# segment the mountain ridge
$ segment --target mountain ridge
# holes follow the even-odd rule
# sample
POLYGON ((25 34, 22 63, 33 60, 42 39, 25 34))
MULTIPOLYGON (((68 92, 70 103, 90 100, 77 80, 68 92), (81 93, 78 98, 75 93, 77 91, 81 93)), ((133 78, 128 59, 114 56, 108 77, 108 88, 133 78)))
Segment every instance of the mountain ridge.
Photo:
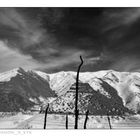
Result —
POLYGON ((0 111, 18 111, 22 109, 26 110, 34 106, 35 105, 42 104, 40 103, 46 102, 48 97, 54 97, 56 96, 54 90, 53 92, 48 83, 48 82, 38 75, 32 71, 24 71, 24 69, 20 68, 16 68, 16 69, 0 74, 0 91, 1 97, 0 95, 0 100, 4 100, 3 104, 0 106, 3 106, 0 111))
MULTIPOLYGON (((80 72, 79 77, 80 82, 84 83, 88 83, 91 88, 96 92, 103 95, 103 97, 110 99, 109 98, 110 94, 108 89, 111 88, 115 89, 117 91, 117 95, 122 99, 123 105, 125 107, 137 113, 138 112, 140 111, 140 73, 138 72, 120 72, 112 70, 101 70, 103 71, 91 72, 80 72), (102 86, 105 85, 107 86, 102 86)), ((20 77, 27 79, 30 77, 35 80, 31 80, 31 82, 34 86, 34 81, 38 80, 37 81, 37 85, 32 87, 32 91, 33 90, 38 86, 39 87, 41 83, 38 81, 42 81, 43 86, 43 90, 47 84, 50 89, 48 89, 55 92, 55 97, 63 96, 64 95, 70 90, 71 86, 75 83, 76 79, 76 74, 78 73, 71 71, 63 71, 51 74, 46 73, 44 72, 33 70, 25 70, 22 68, 16 68, 16 69, 3 73, 0 74, 0 83, 6 83, 11 81, 11 79, 15 80, 15 77, 20 77), (23 77, 24 74, 28 76, 23 77)), ((52 95, 49 97, 53 97, 53 94, 49 94, 52 95)), ((45 96, 45 89, 43 95, 45 96)), ((38 89, 42 91, 42 88, 38 89)), ((61 108, 59 104, 57 105, 61 108)), ((28 81, 27 84, 28 86, 28 81)), ((67 100, 65 97, 64 98, 67 100)), ((106 100, 109 101, 111 100, 106 100)))

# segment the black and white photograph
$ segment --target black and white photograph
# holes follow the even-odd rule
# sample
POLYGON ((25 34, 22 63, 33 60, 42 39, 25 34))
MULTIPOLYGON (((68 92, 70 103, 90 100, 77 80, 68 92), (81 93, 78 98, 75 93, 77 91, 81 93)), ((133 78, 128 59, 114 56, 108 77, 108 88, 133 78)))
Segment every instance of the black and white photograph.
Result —
POLYGON ((95 130, 100 129, 107 130, 114 129, 118 130, 127 129, 140 129, 140 7, 0 7, 0 129, 3 130, 9 129, 14 130, 18 129, 23 130, 57 130, 71 130, 78 129, 82 130, 86 129, 95 130))

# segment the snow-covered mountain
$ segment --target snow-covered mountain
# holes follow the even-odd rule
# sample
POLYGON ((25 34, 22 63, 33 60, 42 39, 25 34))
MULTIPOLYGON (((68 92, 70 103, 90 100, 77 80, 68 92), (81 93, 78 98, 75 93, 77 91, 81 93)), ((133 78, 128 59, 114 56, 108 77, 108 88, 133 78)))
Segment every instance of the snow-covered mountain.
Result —
POLYGON ((50 87, 48 81, 41 77, 39 75, 32 71, 26 71, 21 68, 17 68, 10 71, 3 73, 0 74, 0 111, 18 111, 22 109, 25 110, 34 106, 35 105, 40 104, 46 101, 47 101, 48 97, 55 97, 55 93, 50 87))
MULTIPOLYGON (((19 106, 16 104, 20 104, 18 100, 14 101, 15 102, 13 106, 16 108, 21 108, 26 105, 32 106, 29 104, 40 104, 49 98, 52 98, 50 105, 52 111, 68 112, 72 112, 74 108, 74 101, 75 91, 74 87, 76 79, 76 72, 69 71, 67 72, 62 71, 57 73, 52 74, 48 74, 40 71, 36 71, 32 70, 28 71, 21 68, 19 68, 0 74, 0 100, 10 99, 9 96, 13 96, 11 101, 5 101, 4 105, 8 102, 12 102, 13 98, 19 96, 20 100, 24 101, 23 105, 19 106), (3 97, 7 95, 7 98, 3 97)), ((79 92, 81 89, 81 93, 79 93, 79 104, 81 112, 83 112, 90 108, 92 114, 96 110, 96 113, 105 111, 107 109, 97 109, 98 108, 102 108, 102 106, 109 108, 110 111, 114 110, 117 111, 120 107, 123 111, 128 109, 139 114, 140 110, 140 73, 136 72, 119 72, 111 70, 104 70, 106 71, 90 72, 80 72, 79 79, 82 86, 79 86, 79 92), (82 90, 81 87, 85 87, 82 90)), ((3 110, 3 105, 1 105, 0 110, 3 110)))
MULTIPOLYGON (((78 105, 79 113, 85 114, 88 109, 90 114, 99 115, 104 115, 108 113, 108 114, 113 115, 117 115, 115 114, 121 115, 125 113, 131 113, 131 111, 123 105, 123 103, 121 99, 118 95, 116 90, 109 86, 107 83, 103 82, 106 87, 108 87, 110 92, 107 94, 110 96, 105 96, 101 94, 100 93, 99 91, 95 91, 88 83, 85 83, 79 82, 79 90, 78 95, 79 93, 78 105)), ((66 112, 73 113, 75 108, 75 96, 76 84, 73 84, 68 91, 64 94, 60 96, 50 104, 50 111, 53 112, 66 112)))
MULTIPOLYGON (((100 94, 101 94, 106 98, 111 98, 110 92, 112 92, 112 89, 116 91, 118 97, 120 97, 124 106, 129 109, 137 113, 138 112, 140 111, 140 73, 136 72, 131 72, 133 73, 127 72, 119 72, 111 70, 105 70, 107 71, 89 72, 81 72, 79 78, 82 83, 88 83, 92 89, 100 94)), ((57 94, 59 96, 68 96, 65 94, 69 94, 71 93, 67 93, 75 82, 76 74, 76 72, 66 72, 62 71, 54 74, 46 74, 49 76, 49 80, 50 86, 57 94)), ((56 108, 61 108, 63 107, 58 104, 58 107, 56 108)), ((72 96, 70 100, 74 100, 72 96)), ((54 104, 53 102, 54 106, 56 106, 55 102, 54 104)), ((46 78, 42 76, 43 75, 40 75, 44 78, 46 78)))

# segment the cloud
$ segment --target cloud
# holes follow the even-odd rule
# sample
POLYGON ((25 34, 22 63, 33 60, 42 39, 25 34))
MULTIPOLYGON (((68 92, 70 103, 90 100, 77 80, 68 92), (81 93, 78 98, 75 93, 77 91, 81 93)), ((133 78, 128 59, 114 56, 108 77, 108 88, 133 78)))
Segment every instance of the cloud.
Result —
POLYGON ((82 69, 84 71, 93 71, 105 69, 112 69, 130 71, 138 69, 140 57, 139 56, 140 51, 139 47, 140 41, 139 42, 140 32, 139 26, 140 22, 140 8, 0 8, 0 39, 3 44, 0 50, 0 54, 4 54, 7 56, 1 55, 0 62, 4 69, 11 69, 22 64, 24 67, 49 71, 72 70, 76 70, 79 63, 79 55, 82 55, 84 59, 84 65, 82 69), (4 63, 1 61, 4 57, 9 62, 11 58, 11 63, 12 64, 8 63, 9 66, 4 66, 4 63), (8 55, 8 52, 12 54, 8 55), (15 58, 18 57, 19 59, 15 58), (131 62, 132 64, 128 63, 131 62))
MULTIPOLYGON (((44 69, 54 69, 58 67, 62 68, 66 65, 70 65, 73 63, 79 63, 79 56, 82 55, 86 57, 90 60, 87 63, 91 62, 91 58, 89 59, 87 55, 92 55, 90 51, 91 50, 87 50, 83 47, 87 46, 89 48, 93 44, 91 40, 91 39, 83 37, 81 38, 78 37, 73 45, 69 42, 69 35, 67 39, 64 37, 62 32, 61 31, 60 37, 62 37, 63 41, 60 41, 59 37, 56 34, 58 33, 52 33, 48 26, 45 28, 43 25, 44 22, 49 22, 50 17, 48 17, 48 15, 46 20, 42 22, 36 18, 32 18, 23 12, 18 9, 14 8, 1 8, 0 11, 0 30, 2 30, 6 34, 0 33, 0 38, 7 41, 7 46, 12 52, 12 49, 20 51, 20 56, 22 52, 23 57, 24 55, 23 59, 25 59, 29 57, 36 62, 35 68, 44 69), (81 44, 81 47, 78 46, 81 44), (63 42, 67 42, 66 44, 63 42), (38 61, 38 66, 37 64, 38 61)), ((63 25, 60 26, 70 26, 62 22, 62 24, 60 19, 61 18, 62 18, 61 14, 64 15, 64 13, 60 12, 60 14, 55 14, 53 18, 53 19, 51 17, 51 21, 53 20, 53 24, 58 24, 58 23, 63 25), (57 22, 54 20, 56 16, 57 18, 57 22)), ((20 64, 21 59, 18 59, 18 60, 20 64)), ((69 34, 69 30, 65 33, 69 34)), ((57 30, 55 27, 53 28, 57 30)), ((8 48, 7 51, 9 51, 8 48)))
POLYGON ((112 67, 110 68, 118 71, 130 71, 128 72, 136 71, 140 71, 140 58, 138 58, 135 56, 127 56, 129 57, 124 56, 126 57, 117 58, 117 61, 109 67, 112 67))
MULTIPOLYGON (((0 11, 0 31, 2 28, 3 32, 6 32, 4 37, 6 38, 4 39, 8 39, 11 41, 12 41, 16 42, 20 40, 20 44, 24 44, 24 47, 30 46, 31 45, 36 44, 41 42, 44 34, 44 32, 40 27, 39 23, 32 19, 31 20, 25 16, 15 8, 1 8, 0 11), (10 40, 10 38, 11 37, 13 40, 10 40)), ((0 37, 3 38, 3 33, 0 33, 0 37)))
POLYGON ((136 8, 135 6, 135 8, 131 7, 132 8, 109 8, 105 10, 104 9, 103 15, 104 25, 106 25, 102 27, 104 27, 103 31, 109 31, 114 29, 118 29, 116 28, 123 26, 128 26, 128 27, 138 20, 139 20, 140 16, 140 8, 136 8))
POLYGON ((93 64, 93 61, 97 61, 100 59, 97 57, 88 59, 88 55, 89 55, 91 54, 87 54, 85 51, 76 49, 65 49, 64 51, 64 48, 62 52, 59 52, 59 55, 56 59, 56 56, 48 55, 48 57, 46 57, 46 63, 45 63, 39 68, 42 69, 47 69, 49 71, 55 71, 59 70, 57 69, 62 70, 64 69, 69 70, 64 67, 68 67, 71 66, 71 70, 75 70, 75 71, 78 69, 74 69, 73 69, 72 65, 76 65, 76 68, 78 68, 77 67, 80 62, 80 55, 82 55, 85 60, 84 61, 85 64, 93 64))
MULTIPOLYGON (((87 57, 88 56, 84 51, 80 51, 75 49, 70 50, 66 50, 61 53, 61 57, 58 57, 56 60, 56 57, 52 57, 48 55, 46 62, 47 63, 42 63, 37 61, 34 59, 29 55, 24 55, 20 53, 17 49, 12 49, 8 46, 7 42, 1 41, 0 42, 0 72, 2 72, 18 67, 22 67, 26 69, 30 69, 45 70, 48 72, 52 72, 52 71, 56 72, 58 70, 62 70, 64 67, 72 65, 76 65, 75 69, 72 70, 74 70, 76 71, 77 66, 76 64, 80 62, 79 56, 82 55, 83 57, 87 57)), ((89 64, 91 60, 91 59, 87 60, 83 62, 87 64, 89 64)), ((96 61, 99 59, 97 58, 92 58, 92 63, 92 65, 94 60, 96 61)), ((51 53, 57 52, 54 50, 50 50, 51 53)), ((70 68, 72 69, 72 67, 70 68)))
POLYGON ((140 36, 140 31, 139 27, 140 23, 140 8, 112 8, 105 10, 103 16, 103 20, 104 20, 102 28, 103 37, 106 42, 104 45, 104 51, 102 52, 106 58, 104 61, 110 61, 110 64, 105 67, 107 69, 114 69, 120 71, 136 71, 139 69, 140 63, 139 64, 140 58, 139 56, 140 50, 139 46, 140 42, 139 38, 140 36))
POLYGON ((22 67, 26 69, 35 69, 39 67, 40 65, 37 61, 33 60, 31 56, 27 56, 26 54, 26 56, 20 53, 19 52, 18 50, 14 50, 9 48, 5 42, 1 41, 0 42, 0 72, 2 72, 18 67, 22 67))

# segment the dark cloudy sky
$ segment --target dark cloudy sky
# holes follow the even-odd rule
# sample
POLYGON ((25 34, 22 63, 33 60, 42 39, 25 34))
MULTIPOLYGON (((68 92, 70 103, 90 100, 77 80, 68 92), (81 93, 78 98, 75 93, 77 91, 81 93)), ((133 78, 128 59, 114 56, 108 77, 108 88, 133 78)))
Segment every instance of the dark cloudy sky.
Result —
POLYGON ((72 70, 76 71, 79 64, 79 56, 82 55, 84 59, 84 66, 82 67, 82 71, 94 71, 101 70, 112 69, 120 71, 140 71, 140 8, 0 8, 0 72, 3 72, 12 69, 16 67, 22 67, 26 69, 32 69, 41 70, 47 72, 55 72, 68 70, 72 70))

